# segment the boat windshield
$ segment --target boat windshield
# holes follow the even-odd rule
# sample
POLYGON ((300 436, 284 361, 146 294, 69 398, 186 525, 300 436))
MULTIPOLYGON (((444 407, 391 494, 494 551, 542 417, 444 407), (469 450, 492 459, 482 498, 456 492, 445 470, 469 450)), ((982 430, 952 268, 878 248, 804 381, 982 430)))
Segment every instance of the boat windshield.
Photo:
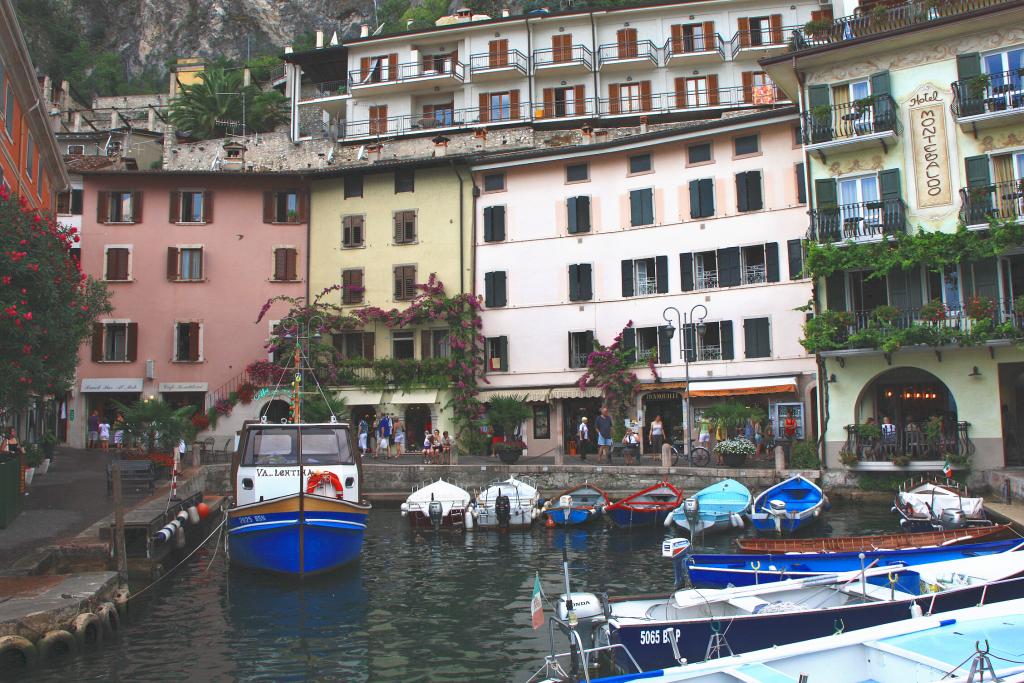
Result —
MULTIPOLYGON (((242 465, 255 466, 262 465, 277 466, 298 465, 297 450, 298 428, 267 428, 252 431, 247 440, 245 452, 242 459, 242 465)), ((353 459, 345 430, 329 427, 302 427, 302 457, 303 465, 342 465, 353 464, 353 459)))

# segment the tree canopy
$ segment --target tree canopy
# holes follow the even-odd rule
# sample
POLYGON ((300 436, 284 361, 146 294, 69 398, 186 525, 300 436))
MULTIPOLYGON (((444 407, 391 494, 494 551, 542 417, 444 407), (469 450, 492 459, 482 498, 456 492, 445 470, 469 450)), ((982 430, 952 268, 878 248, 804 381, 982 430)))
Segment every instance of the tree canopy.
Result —
POLYGON ((170 107, 170 120, 177 129, 199 139, 222 137, 227 129, 236 127, 230 122, 245 123, 247 132, 268 132, 287 119, 286 98, 276 90, 262 91, 254 85, 243 85, 243 74, 241 69, 227 69, 218 66, 206 70, 199 74, 199 80, 194 84, 183 86, 181 94, 172 101, 170 107))

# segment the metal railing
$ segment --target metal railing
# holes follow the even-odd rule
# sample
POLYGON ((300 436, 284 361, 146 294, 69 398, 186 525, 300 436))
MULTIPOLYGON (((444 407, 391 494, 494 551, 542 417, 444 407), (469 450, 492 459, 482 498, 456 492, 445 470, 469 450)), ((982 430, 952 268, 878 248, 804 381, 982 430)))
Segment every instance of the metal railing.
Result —
POLYGON ((580 64, 589 69, 593 68, 594 63, 592 50, 583 45, 578 44, 565 47, 535 49, 533 53, 533 63, 534 69, 546 66, 580 64))
POLYGON ((714 289, 719 287, 719 276, 717 270, 698 270, 694 282, 694 290, 714 289))
POLYGON ((936 303, 931 303, 921 307, 913 307, 901 308, 885 306, 870 310, 851 311, 847 315, 848 324, 843 324, 837 332, 837 341, 841 344, 846 344, 854 334, 867 330, 905 330, 917 326, 922 326, 936 330, 942 329, 968 333, 980 322, 997 325, 1007 322, 1012 322, 1019 327, 1024 327, 1024 316, 1013 310, 1012 302, 1004 301, 1000 303, 992 302, 991 312, 984 312, 936 303))
POLYGON ((784 26, 776 28, 767 27, 760 29, 739 31, 728 41, 730 58, 734 59, 744 49, 756 50, 760 49, 785 47, 790 36, 796 31, 800 30, 802 26, 784 26))
POLYGON ((697 351, 697 361, 713 361, 722 360, 722 350, 720 345, 707 345, 701 344, 697 351))
POLYGON ((749 265, 744 267, 741 273, 741 283, 745 285, 750 284, 760 284, 766 282, 766 267, 763 263, 756 265, 749 265))
POLYGON ((987 225, 991 219, 1008 219, 1019 220, 1024 218, 1024 180, 1015 180, 987 185, 960 189, 961 203, 961 218, 966 225, 987 225))
POLYGON ((820 243, 830 243, 848 240, 869 239, 906 231, 905 203, 900 199, 885 199, 880 200, 839 205, 835 207, 817 208, 810 210, 810 238, 820 243))
POLYGON ((658 65, 658 47, 650 40, 639 40, 632 42, 605 44, 598 47, 598 66, 611 62, 631 59, 646 58, 654 65, 658 65))
POLYGON ((851 102, 829 105, 821 105, 801 113, 801 130, 804 144, 815 144, 837 140, 850 140, 861 136, 890 131, 900 135, 902 131, 897 109, 891 96, 886 94, 872 96, 851 102))
POLYGON ((738 106, 760 106, 789 101, 774 85, 762 86, 765 90, 749 90, 739 86, 718 88, 713 90, 701 89, 668 93, 654 93, 645 97, 638 93, 622 94, 617 98, 599 98, 597 102, 599 115, 622 115, 638 113, 664 113, 738 106))
POLYGON ((437 110, 432 114, 392 116, 394 117, 344 121, 341 125, 341 138, 354 138, 381 135, 398 135, 423 131, 454 129, 478 125, 492 125, 527 120, 531 118, 531 103, 520 103, 517 107, 503 106, 485 108, 483 113, 479 107, 437 110))
POLYGON ((516 49, 512 49, 499 53, 478 53, 470 56, 469 66, 471 73, 475 73, 498 69, 513 68, 518 70, 525 75, 529 67, 529 61, 527 55, 516 49))
POLYGON ((854 454, 862 461, 873 462, 891 460, 897 457, 905 457, 911 460, 942 460, 951 455, 966 457, 975 453, 975 446, 968 435, 969 423, 957 420, 955 415, 939 417, 940 423, 909 421, 901 425, 857 424, 846 425, 847 438, 844 452, 854 454))
POLYGON ((657 293, 657 283, 656 278, 637 278, 635 289, 635 294, 639 296, 642 295, 652 295, 657 293))
POLYGON ((579 116, 591 115, 595 113, 598 100, 593 97, 586 97, 581 99, 574 99, 561 102, 556 102, 542 104, 534 103, 532 119, 537 120, 542 120, 574 117, 579 116))
POLYGON ((304 102, 331 97, 346 95, 348 91, 348 83, 344 80, 335 80, 308 84, 304 84, 310 89, 300 94, 300 102, 304 102))
POLYGON ((386 62, 380 61, 367 70, 357 69, 349 71, 349 87, 360 87, 383 83, 404 82, 444 76, 449 76, 459 81, 463 81, 465 74, 465 65, 460 61, 449 59, 435 61, 435 67, 430 67, 422 61, 397 64, 392 67, 386 62))
POLYGON ((1024 67, 1017 70, 997 73, 983 74, 970 78, 956 81, 951 84, 954 99, 950 107, 955 117, 964 117, 1001 112, 1024 111, 1024 67))
POLYGON ((675 56, 681 56, 716 51, 723 60, 727 58, 726 51, 726 43, 718 33, 708 35, 704 34, 691 36, 684 35, 677 39, 669 38, 664 47, 666 61, 675 56))

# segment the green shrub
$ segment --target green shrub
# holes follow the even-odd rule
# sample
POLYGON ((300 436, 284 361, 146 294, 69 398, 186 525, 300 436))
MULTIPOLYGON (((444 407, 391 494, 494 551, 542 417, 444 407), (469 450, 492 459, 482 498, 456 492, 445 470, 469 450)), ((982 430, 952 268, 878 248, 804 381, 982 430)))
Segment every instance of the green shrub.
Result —
POLYGON ((809 441, 804 440, 794 443, 791 458, 790 466, 795 469, 820 469, 820 461, 815 444, 809 441))

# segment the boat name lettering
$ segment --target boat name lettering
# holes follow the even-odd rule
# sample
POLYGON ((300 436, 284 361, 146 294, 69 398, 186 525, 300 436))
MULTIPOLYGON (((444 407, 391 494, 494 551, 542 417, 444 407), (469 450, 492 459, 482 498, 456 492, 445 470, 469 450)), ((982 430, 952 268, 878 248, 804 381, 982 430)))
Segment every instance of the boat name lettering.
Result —
POLYGON ((670 627, 660 630, 642 630, 640 633, 640 645, 656 645, 664 643, 667 644, 671 643, 673 639, 678 640, 681 634, 680 630, 670 627))
POLYGON ((271 470, 264 468, 257 468, 256 471, 257 477, 271 477, 298 476, 299 472, 298 468, 275 468, 271 470))

